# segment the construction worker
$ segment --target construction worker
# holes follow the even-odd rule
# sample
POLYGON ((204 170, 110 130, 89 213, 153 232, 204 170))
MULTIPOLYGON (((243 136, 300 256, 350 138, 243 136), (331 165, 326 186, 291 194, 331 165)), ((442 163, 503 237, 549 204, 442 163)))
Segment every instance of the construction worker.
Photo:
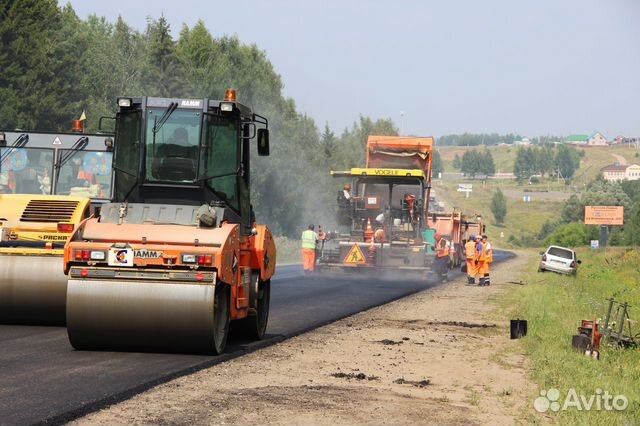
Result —
POLYGON ((491 243, 488 241, 488 237, 484 234, 481 239, 481 249, 479 253, 478 273, 481 286, 486 286, 490 285, 490 265, 493 260, 493 252, 491 243))
POLYGON ((477 274, 477 258, 478 254, 476 245, 475 236, 470 236, 464 247, 466 260, 468 283, 468 285, 475 285, 475 277, 477 274))
POLYGON ((435 263, 435 271, 440 279, 442 281, 446 282, 449 264, 449 246, 447 240, 439 234, 434 234, 435 244, 435 250, 436 254, 435 263))
POLYGON ((476 265, 476 272, 478 276, 479 280, 479 285, 482 286, 484 282, 483 278, 479 271, 485 267, 481 258, 483 249, 482 239, 482 235, 475 235, 476 247, 476 251, 477 255, 475 263, 476 265))
POLYGON ((343 195, 346 200, 350 200, 352 199, 351 192, 351 185, 347 183, 343 187, 343 195))
POLYGON ((303 262, 303 270, 306 275, 313 272, 315 268, 316 252, 318 237, 314 229, 316 229, 312 223, 302 234, 302 245, 301 243, 303 262))

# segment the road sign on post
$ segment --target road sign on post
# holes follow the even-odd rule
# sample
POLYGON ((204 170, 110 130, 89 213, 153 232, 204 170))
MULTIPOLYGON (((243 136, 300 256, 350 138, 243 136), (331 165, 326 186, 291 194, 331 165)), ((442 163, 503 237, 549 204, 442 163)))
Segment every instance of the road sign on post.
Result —
POLYGON ((465 192, 466 194, 466 198, 469 198, 469 193, 472 192, 473 188, 472 189, 472 184, 458 184, 458 187, 457 192, 465 192))
POLYGON ((623 225, 624 219, 624 207, 620 206, 585 206, 585 216, 584 223, 588 225, 623 225))

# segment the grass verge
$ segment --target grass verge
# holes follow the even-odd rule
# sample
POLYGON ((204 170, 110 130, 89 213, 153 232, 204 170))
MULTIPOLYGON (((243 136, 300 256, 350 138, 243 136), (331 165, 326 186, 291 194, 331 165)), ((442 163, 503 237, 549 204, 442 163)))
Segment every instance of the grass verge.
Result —
MULTIPOLYGON (((578 253, 583 262, 576 278, 549 273, 536 273, 538 257, 532 253, 528 274, 530 278, 525 286, 515 286, 505 296, 501 304, 501 310, 510 318, 528 319, 528 336, 520 341, 530 359, 531 378, 538 386, 538 390, 558 389, 560 393, 559 401, 561 409, 556 412, 550 410, 543 414, 534 414, 533 403, 539 394, 531 395, 531 408, 525 422, 533 424, 552 422, 565 425, 604 425, 621 424, 640 425, 640 350, 602 346, 600 361, 589 358, 571 349, 571 336, 575 334, 580 320, 596 317, 604 319, 608 305, 607 298, 631 303, 630 318, 640 320, 640 288, 637 277, 640 272, 640 251, 620 249, 609 249, 605 252, 594 253, 584 250, 578 253), (616 395, 625 395, 630 405, 623 411, 597 409, 597 400, 604 402, 598 395, 598 391, 616 395), (562 411, 562 407, 571 389, 579 396, 584 395, 587 400, 595 394, 593 406, 590 410, 578 410, 575 406, 562 411)), ((640 322, 635 327, 635 333, 640 332, 640 322)))

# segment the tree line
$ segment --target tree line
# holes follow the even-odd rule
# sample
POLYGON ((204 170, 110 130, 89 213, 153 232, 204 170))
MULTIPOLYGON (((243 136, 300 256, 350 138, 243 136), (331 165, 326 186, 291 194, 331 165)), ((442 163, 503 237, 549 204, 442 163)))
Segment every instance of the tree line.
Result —
MULTIPOLYGON (((471 133, 445 135, 438 137, 438 144, 441 146, 489 146, 503 144, 511 144, 524 139, 522 135, 510 133, 502 135, 497 133, 481 133, 477 134, 471 133)), ((545 135, 547 136, 538 136, 531 139, 532 143, 542 144, 558 142, 564 142, 566 138, 559 136, 545 135)))
POLYGON ((269 224, 276 233, 295 236, 309 223, 329 222, 334 216, 336 190, 342 184, 329 178, 329 170, 346 169, 363 165, 368 134, 397 135, 398 129, 391 119, 375 119, 359 116, 351 126, 336 135, 327 122, 321 131, 312 118, 298 110, 294 100, 283 95, 283 82, 265 53, 256 45, 242 43, 237 36, 214 37, 201 20, 191 27, 183 25, 177 38, 172 37, 170 25, 164 16, 149 20, 144 31, 136 31, 120 17, 114 23, 94 15, 81 20, 70 5, 60 7, 56 0, 7 0, 0 3, 0 62, 3 68, 0 74, 0 128, 10 129, 17 128, 50 131, 69 131, 71 121, 85 111, 87 131, 96 131, 100 116, 115 116, 117 96, 147 96, 220 99, 228 88, 238 89, 238 99, 269 119, 272 144, 271 157, 254 157, 252 179, 252 199, 259 221, 269 224))
POLYGON ((483 175, 486 177, 491 176, 495 174, 495 165, 493 157, 489 150, 474 150, 466 150, 461 158, 458 154, 456 154, 452 163, 453 167, 460 170, 464 175, 472 178, 473 180, 478 175, 483 175))
POLYGON ((518 148, 514 165, 513 172, 519 182, 520 181, 529 179, 533 176, 539 176, 543 178, 546 176, 564 179, 568 183, 573 177, 580 164, 580 157, 584 155, 584 152, 562 144, 558 145, 546 144, 541 146, 523 147, 518 148))

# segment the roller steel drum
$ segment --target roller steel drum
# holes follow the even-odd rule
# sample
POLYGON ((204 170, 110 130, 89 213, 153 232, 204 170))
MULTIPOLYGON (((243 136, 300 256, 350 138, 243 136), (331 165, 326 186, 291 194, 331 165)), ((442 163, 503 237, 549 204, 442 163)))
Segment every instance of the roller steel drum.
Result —
POLYGON ((210 284, 103 280, 78 280, 70 279, 68 283, 67 302, 67 330, 70 342, 77 349, 106 349, 175 352, 191 352, 214 353, 214 300, 215 286, 210 284))
POLYGON ((63 261, 61 256, 51 256, 17 255, 1 254, 0 259, 0 323, 23 324, 65 325, 65 309, 67 286, 67 278, 63 272, 63 261))

